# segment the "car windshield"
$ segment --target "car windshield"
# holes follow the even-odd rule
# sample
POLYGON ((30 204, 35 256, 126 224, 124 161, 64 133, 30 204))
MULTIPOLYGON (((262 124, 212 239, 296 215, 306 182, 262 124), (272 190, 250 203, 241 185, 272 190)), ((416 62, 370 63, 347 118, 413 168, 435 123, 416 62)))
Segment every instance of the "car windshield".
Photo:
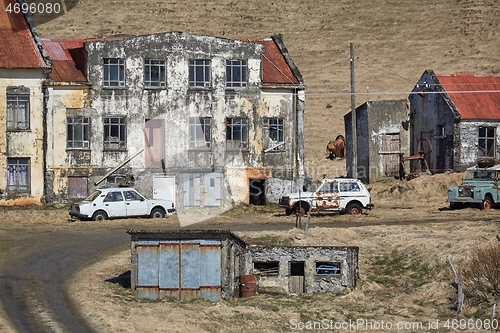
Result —
POLYGON ((493 178, 493 174, 495 174, 491 171, 481 170, 473 170, 475 171, 469 170, 471 171, 466 171, 464 175, 464 180, 491 179, 493 178))
POLYGON ((101 191, 97 190, 92 193, 86 198, 85 197, 85 201, 89 201, 91 202, 97 198, 101 193, 101 191))
POLYGON ((316 181, 312 183, 307 189, 307 191, 311 192, 315 192, 322 183, 321 181, 316 181))

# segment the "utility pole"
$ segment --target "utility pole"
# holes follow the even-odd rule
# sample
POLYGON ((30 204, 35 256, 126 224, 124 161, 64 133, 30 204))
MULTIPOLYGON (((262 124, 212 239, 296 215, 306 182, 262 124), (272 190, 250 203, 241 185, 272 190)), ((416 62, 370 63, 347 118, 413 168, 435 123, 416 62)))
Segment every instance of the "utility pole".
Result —
POLYGON ((358 167, 357 154, 357 143, 356 116, 355 93, 354 68, 354 44, 350 42, 350 71, 351 93, 351 125, 352 131, 351 129, 352 135, 352 167, 353 169, 351 173, 353 178, 358 178, 358 170, 357 165, 358 167))

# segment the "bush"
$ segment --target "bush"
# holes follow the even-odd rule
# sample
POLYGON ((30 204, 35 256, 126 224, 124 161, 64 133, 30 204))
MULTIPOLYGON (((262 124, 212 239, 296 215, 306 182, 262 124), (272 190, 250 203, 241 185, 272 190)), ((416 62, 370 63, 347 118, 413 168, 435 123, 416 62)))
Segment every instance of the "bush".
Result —
POLYGON ((473 300, 479 302, 496 302, 500 297, 500 243, 479 247, 472 250, 468 259, 463 266, 462 273, 464 293, 473 300))

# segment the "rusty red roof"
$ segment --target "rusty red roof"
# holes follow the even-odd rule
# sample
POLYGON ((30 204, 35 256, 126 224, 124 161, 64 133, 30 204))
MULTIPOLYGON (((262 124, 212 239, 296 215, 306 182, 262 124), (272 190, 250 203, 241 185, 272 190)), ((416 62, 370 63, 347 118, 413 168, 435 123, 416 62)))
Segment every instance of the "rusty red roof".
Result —
POLYGON ((48 79, 59 82, 85 82, 86 80, 84 73, 78 69, 70 50, 78 49, 82 49, 86 40, 60 40, 42 39, 42 44, 52 62, 52 69, 48 79))
POLYGON ((13 11, 9 13, 6 10, 9 5, 12 6, 17 3, 15 0, 0 0, 0 68, 44 68, 49 67, 45 62, 32 34, 24 16, 22 12, 16 13, 13 11))
POLYGON ((262 84, 290 84, 297 85, 300 83, 297 77, 295 76, 280 49, 274 40, 271 38, 259 39, 256 38, 252 39, 247 39, 247 41, 264 45, 265 51, 262 57, 262 84))
POLYGON ((453 74, 453 75, 436 74, 439 83, 446 92, 460 114, 462 119, 475 119, 496 120, 500 120, 500 76, 496 75, 453 74))

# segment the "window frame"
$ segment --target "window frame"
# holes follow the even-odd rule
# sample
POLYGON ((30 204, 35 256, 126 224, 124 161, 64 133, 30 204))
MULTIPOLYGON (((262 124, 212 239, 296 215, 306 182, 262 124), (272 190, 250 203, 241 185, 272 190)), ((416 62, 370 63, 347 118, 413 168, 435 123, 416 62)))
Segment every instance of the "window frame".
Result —
POLYGON ((265 117, 263 121, 263 127, 265 136, 266 134, 267 146, 263 149, 271 149, 271 151, 281 151, 285 150, 284 144, 285 142, 285 125, 284 118, 272 117, 265 117), (273 144, 274 139, 272 137, 272 133, 276 133, 277 138, 276 143, 273 144), (281 141, 279 140, 281 135, 281 141), (275 147, 272 149, 270 148, 275 147))
POLYGON ((7 131, 25 131, 30 130, 30 97, 29 93, 13 93, 7 92, 6 97, 6 127, 7 131), (20 121, 20 115, 21 109, 19 108, 20 102, 24 102, 25 107, 24 112, 24 117, 27 121, 20 121), (25 123, 25 128, 21 128, 20 124, 25 123), (9 112, 9 105, 12 106, 12 112, 9 112), (8 119, 11 115, 16 119, 8 119), (13 127, 12 124, 16 124, 13 127), (13 103, 12 105, 9 104, 13 103))
POLYGON ((248 118, 240 118, 234 117, 236 118, 226 118, 226 150, 249 150, 249 139, 248 122, 248 118), (237 134, 239 130, 241 139, 237 140, 234 136, 236 131, 237 134), (239 141, 239 145, 234 143, 234 141, 239 141), (243 138, 246 137, 246 139, 243 138))
POLYGON ((6 172, 7 180, 6 192, 9 194, 31 194, 31 159, 28 157, 7 157, 7 168, 6 172), (19 167, 26 167, 24 178, 26 184, 21 184, 20 179, 22 176, 20 173, 19 167), (14 168, 14 179, 10 178, 10 167, 14 168), (10 182, 14 180, 14 185, 10 182))
POLYGON ((211 88, 211 59, 189 59, 189 88, 211 88), (198 71, 201 70, 201 72, 198 71))
MULTIPOLYGON (((317 261, 315 262, 315 266, 314 275, 317 276, 323 276, 321 277, 328 276, 338 276, 342 275, 342 266, 340 262, 336 261, 317 261), (334 266, 338 268, 334 270, 339 272, 337 272, 328 274, 324 273, 318 273, 318 270, 322 268, 318 267, 323 265, 330 266, 334 266)), ((323 268, 323 270, 329 270, 329 268, 323 268)))
POLYGON ((90 149, 90 117, 86 116, 66 116, 66 149, 77 150, 86 149, 90 149), (75 126, 79 126, 80 124, 82 128, 81 133, 81 139, 75 139, 75 126), (81 147, 75 147, 74 142, 81 142, 81 147), (70 131, 70 126, 72 129, 71 131, 72 135, 72 139, 69 138, 70 131), (72 122, 77 119, 81 119, 83 122, 72 122), (70 147, 70 142, 73 143, 70 147))
POLYGON ((211 134, 212 126, 211 117, 190 117, 189 122, 189 149, 194 150, 210 150, 212 141, 212 132, 211 134))
POLYGON ((253 270, 254 274, 258 274, 264 276, 279 276, 280 262, 276 260, 271 260, 273 261, 253 261, 253 270))
POLYGON ((103 86, 106 88, 125 88, 125 59, 121 58, 103 58, 103 86), (116 66, 117 74, 116 72, 117 78, 112 80, 113 71, 112 71, 116 66))
POLYGON ((159 89, 166 88, 166 61, 162 59, 152 59, 148 58, 144 59, 143 76, 143 80, 144 88, 149 89, 159 89), (157 68, 157 73, 153 73, 153 68, 157 68), (153 74, 157 77, 154 79, 152 78, 153 74), (156 62, 158 63, 151 63, 156 62))
POLYGON ((478 145, 477 143, 478 151, 478 157, 496 157, 496 132, 497 128, 489 126, 479 126, 478 129, 478 145), (488 135, 490 130, 493 132, 492 135, 488 135), (480 135, 482 130, 484 130, 484 135, 480 135), (491 143, 491 145, 488 150, 488 144, 491 143))
POLYGON ((226 88, 246 88, 248 85, 248 73, 247 60, 241 59, 233 59, 229 60, 226 60, 226 88))
POLYGON ((103 119, 103 135, 104 133, 103 142, 103 146, 104 150, 112 151, 119 150, 126 150, 127 144, 127 127, 126 118, 121 116, 105 116, 103 119), (111 135, 113 131, 113 127, 115 127, 118 126, 118 141, 116 142, 109 139, 109 138, 116 137, 111 135), (106 120, 111 121, 114 119, 118 119, 119 122, 117 124, 109 123, 107 125, 106 120))

